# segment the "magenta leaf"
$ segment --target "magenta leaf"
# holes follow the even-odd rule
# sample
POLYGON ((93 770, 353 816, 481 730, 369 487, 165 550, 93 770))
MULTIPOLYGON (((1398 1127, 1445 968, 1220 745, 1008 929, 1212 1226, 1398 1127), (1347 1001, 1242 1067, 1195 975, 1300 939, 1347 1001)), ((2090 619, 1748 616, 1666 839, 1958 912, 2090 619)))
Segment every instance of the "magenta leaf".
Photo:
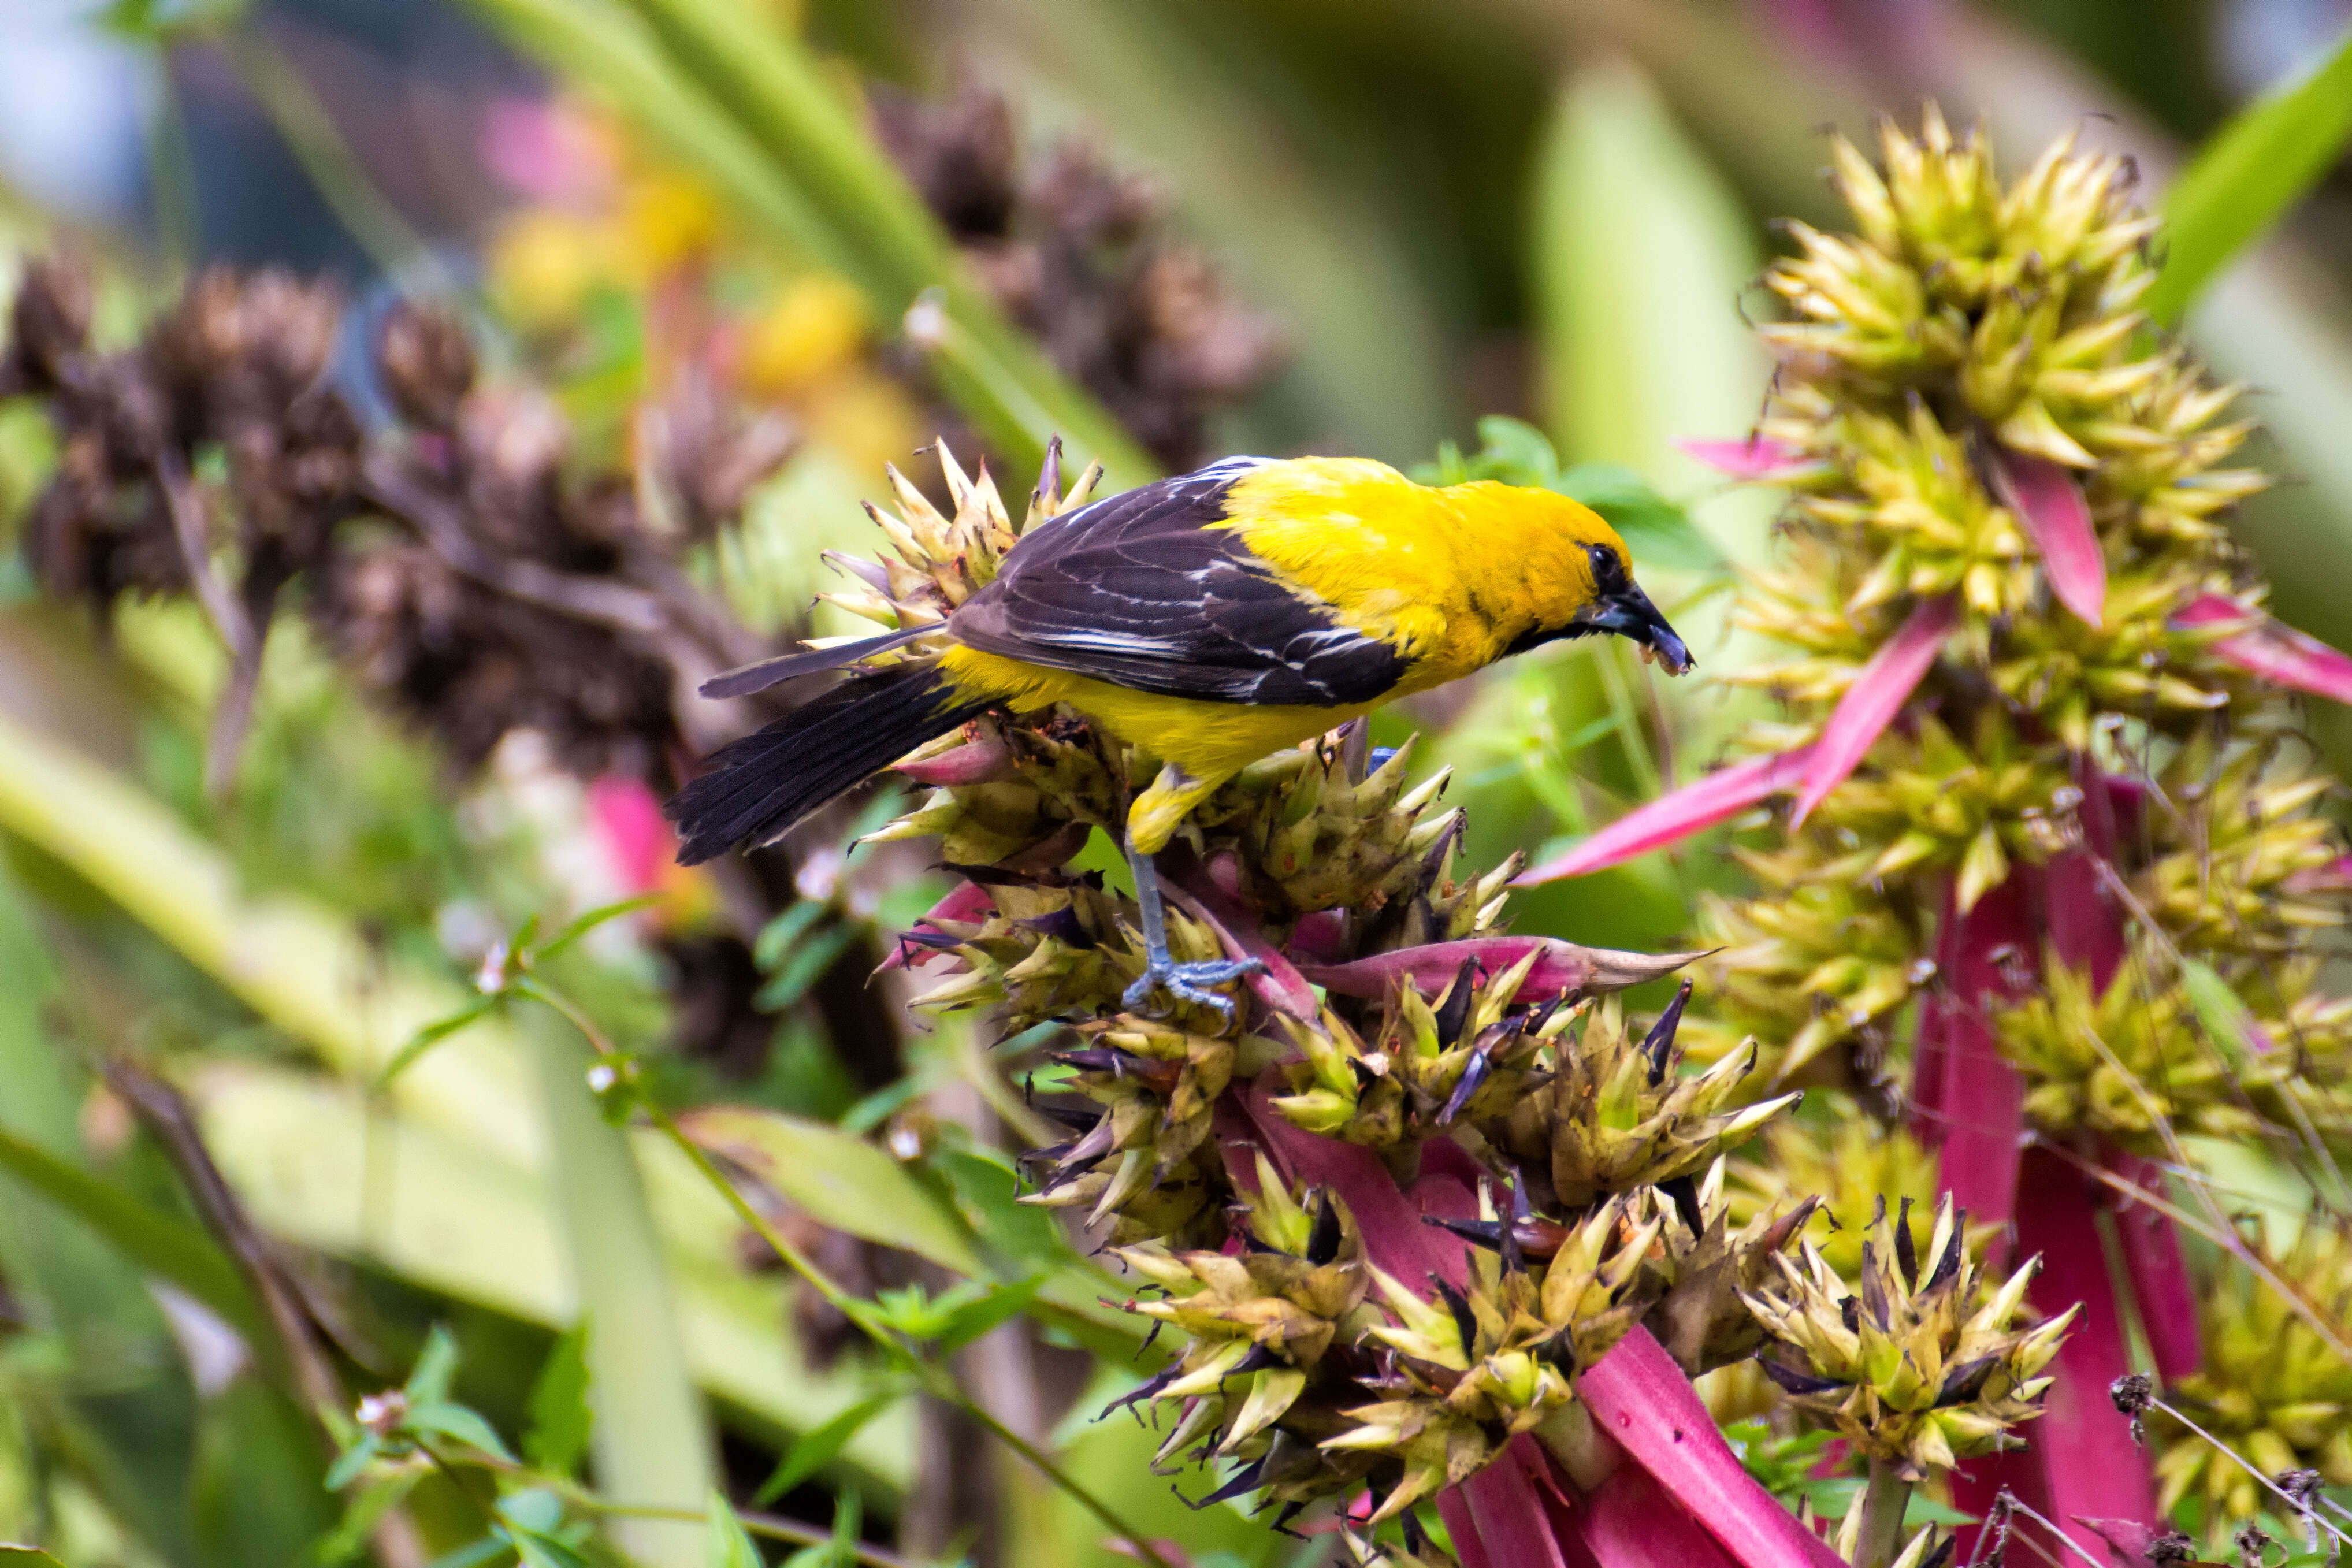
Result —
POLYGON ((1639 1327, 1577 1378, 1577 1388, 1597 1425, 1744 1568, 1843 1568, 1835 1552, 1808 1531, 1745 1470, 1679 1366, 1646 1329, 1639 1327))
POLYGON ((1815 465, 1800 448, 1752 435, 1745 440, 1680 438, 1672 443, 1682 452, 1734 479, 1757 482, 1770 482, 1801 474, 1815 465))
POLYGON ((1853 772, 1917 688, 1958 619, 1958 595, 1948 594, 1920 603, 1895 635, 1875 652, 1840 700, 1811 752, 1791 821, 1792 830, 1853 772))
POLYGON ((1923 1012, 1923 1027, 1939 1029, 1941 1037, 1922 1037, 1914 1097, 1924 1114, 1922 1136, 1940 1145, 1940 1184, 1974 1218, 1999 1226, 2011 1219, 2016 1198, 2019 1152, 2023 1134, 2024 1083, 2016 1069, 2001 1056, 1988 1019, 1987 1002, 2012 996, 2032 975, 2013 973, 2002 960, 2039 951, 2029 879, 2017 874, 1983 895, 1969 912, 1960 915, 1948 889, 1938 942, 1938 962, 1947 994, 1941 1004, 1923 1012))
POLYGON ((2127 948, 2122 915, 2097 858, 2086 849, 2074 849, 2057 855, 2042 871, 2045 926, 2051 947, 2061 964, 2088 973, 2095 991, 2103 992, 2122 964, 2127 948))
POLYGON ((1521 874, 1513 885, 1526 887, 1595 872, 1676 842, 1736 816, 1799 784, 1810 765, 1814 748, 1754 758, 1723 768, 1622 816, 1570 850, 1521 874))
POLYGON ((1340 910, 1321 910, 1302 915, 1296 923, 1287 945, 1288 950, 1298 958, 1318 963, 1330 963, 1339 958, 1343 951, 1345 922, 1340 910))
MULTIPOLYGON (((985 886, 966 881, 944 897, 914 923, 914 931, 943 932, 945 923, 962 925, 984 922, 993 910, 993 901, 985 886)), ((907 966, 910 963, 919 965, 935 954, 929 952, 909 959, 908 945, 900 943, 878 968, 881 972, 907 966)))
POLYGON ((1423 1289, 1433 1271, 1457 1287, 1469 1277, 1462 1245, 1422 1220, 1420 1207, 1403 1194, 1377 1154, 1365 1147, 1318 1136, 1295 1127, 1270 1104, 1279 1074, 1266 1071, 1252 1081, 1244 1103, 1255 1141, 1291 1183, 1325 1185, 1354 1215, 1372 1263, 1409 1287, 1423 1289))
MULTIPOLYGON (((1497 1568, 1570 1568, 1538 1489, 1514 1453, 1507 1452, 1462 1484, 1475 1527, 1475 1543, 1485 1559, 1497 1568)), ((1465 1568, 1468 1568, 1470 1558, 1464 1556, 1465 1568)))
POLYGON ((2097 1539, 2105 1548, 2105 1553, 2094 1552, 2094 1558, 2102 1557, 2116 1568, 2142 1568, 2146 1564, 2158 1560, 2150 1551, 2170 1532, 2166 1529, 2136 1521, 2076 1517, 2070 1521, 2097 1539))
POLYGON ((1999 499, 2021 519, 2042 555, 2053 595, 2079 618, 2095 628, 2101 626, 2107 586, 2105 561, 2080 485, 2071 469, 2048 459, 1995 446, 1990 451, 1989 465, 1999 499))
POLYGON ((1534 951, 1539 955, 1518 992, 1520 1001, 1542 1000, 1574 991, 1620 989, 1669 973, 1703 955, 1696 952, 1654 955, 1579 946, 1559 939, 1532 936, 1496 936, 1429 944, 1382 952, 1339 964, 1302 964, 1298 971, 1306 979, 1340 994, 1370 998, 1384 997, 1400 979, 1432 995, 1450 984, 1465 960, 1475 958, 1489 975, 1507 970, 1534 951))
POLYGON ((1479 1538, 1470 1501, 1464 1488, 1447 1488, 1437 1495, 1436 1505, 1452 1540, 1454 1553, 1463 1568, 1495 1568, 1479 1538))
POLYGON ((969 785, 1003 777, 1011 772, 1014 762, 1011 752, 1000 734, 989 727, 983 727, 980 738, 921 761, 900 762, 894 770, 921 783, 936 786, 969 785))
POLYGON ((2203 595, 2172 617, 2174 626, 2185 627, 2246 622, 2247 629, 2219 639, 2212 647, 2215 654, 2265 679, 2340 702, 2352 703, 2352 658, 2223 595, 2203 595))
POLYGON ((1705 831, 1798 784, 1813 760, 1813 747, 1738 762, 1625 814, 1572 849, 1520 874, 1511 886, 1531 886, 1569 877, 1586 877, 1705 831))
MULTIPOLYGON (((2122 1198, 2114 1215, 2122 1257, 2157 1372, 2168 1384, 2194 1372, 2201 1363, 2201 1333, 2193 1279, 2181 1252, 2178 1229, 2170 1217, 2151 1205, 2126 1197, 2122 1198)), ((2119 1155, 2109 1162, 2118 1175, 2152 1194, 2161 1195, 2165 1189, 2165 1170, 2160 1161, 2119 1155)))
POLYGON ((1622 1466, 1591 1493, 1572 1521, 1577 1538, 1600 1568, 1735 1568, 1737 1561, 1662 1489, 1660 1482, 1639 1465, 1622 1466))
POLYGON ((1194 879, 1189 886, 1167 885, 1168 898, 1214 931, 1232 959, 1254 958, 1265 966, 1262 972, 1248 976, 1246 983, 1253 994, 1268 1007, 1307 1023, 1317 1019, 1319 1006, 1310 984, 1245 913, 1216 893, 1205 879, 1194 879))
MULTIPOLYGON (((2096 1219, 2105 1190, 2088 1175, 2047 1151, 2031 1150, 2022 1160, 2021 1189, 2030 1198, 2018 1206, 2016 1255, 2042 1257, 2043 1268, 2028 1289, 2028 1300, 2038 1311, 2053 1316, 2080 1301, 2083 1309, 2049 1369, 2054 1380, 2045 1397, 2043 1415, 2027 1430, 2032 1451, 2042 1456, 2051 1518, 2156 1519, 2156 1496, 2148 1458, 2133 1440, 2129 1422, 2107 1395, 2111 1384, 2134 1371, 2096 1219)), ((2090 1539, 2077 1525, 2067 1533, 2087 1546, 2090 1539)))

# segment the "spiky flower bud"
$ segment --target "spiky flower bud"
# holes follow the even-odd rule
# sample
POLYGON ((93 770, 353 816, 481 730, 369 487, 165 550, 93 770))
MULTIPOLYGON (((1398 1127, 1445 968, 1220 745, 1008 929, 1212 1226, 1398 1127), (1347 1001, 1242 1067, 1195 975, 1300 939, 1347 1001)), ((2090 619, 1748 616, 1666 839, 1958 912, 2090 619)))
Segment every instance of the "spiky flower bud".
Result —
POLYGON ((1907 1481, 1951 1470, 1960 1458, 2017 1445, 2011 1429, 2037 1415, 2050 1379, 2041 1375, 2078 1309, 2020 1328, 2014 1325, 2039 1259, 2028 1261, 1995 1289, 1989 1288, 1980 1265, 1969 1257, 1960 1217, 1948 1196, 1938 1209, 1924 1259, 1911 1227, 1909 1201, 1891 1219, 1882 1205, 1863 1244, 1857 1289, 1853 1289, 1809 1241, 1798 1263, 1776 1257, 1777 1279, 1745 1299, 1790 1359, 1766 1358, 1764 1368, 1798 1406, 1831 1426, 1863 1454, 1895 1464, 1907 1481))
POLYGON ((1300 1057, 1284 1068, 1293 1091, 1272 1103, 1295 1124, 1307 1131, 1381 1150, 1408 1148, 1459 1121, 1472 1123, 1504 1113, 1520 1099, 1548 1047, 1567 1028, 1577 1010, 1562 1008, 1559 996, 1538 1008, 1517 1005, 1515 1001, 1541 954, 1532 948, 1517 963, 1490 978, 1480 979, 1477 960, 1468 959, 1433 1004, 1409 984, 1392 987, 1373 1044, 1369 1047, 1328 1007, 1316 1026, 1283 1020, 1300 1057))
POLYGON ((1236 1228, 1247 1237, 1242 1255, 1196 1250, 1171 1254, 1156 1247, 1121 1247, 1116 1255, 1134 1271, 1169 1293, 1164 1300, 1129 1302, 1129 1309, 1185 1331, 1192 1342, 1181 1358, 1128 1397, 1183 1402, 1183 1413, 1160 1453, 1163 1465, 1197 1442, 1216 1457, 1234 1457, 1287 1414, 1335 1343, 1351 1344, 1377 1322, 1379 1315, 1362 1305, 1371 1279, 1355 1222, 1327 1191, 1292 1194, 1263 1153, 1256 1160, 1257 1190, 1240 1205, 1236 1228))
POLYGON ((1756 1062, 1754 1049, 1725 1056, 1700 1075, 1683 1075, 1675 1033, 1691 989, 1687 982, 1645 1036, 1636 1040, 1613 999, 1591 1010, 1581 1038, 1560 1051, 1552 1079, 1479 1127, 1489 1142, 1530 1173, 1541 1173, 1550 1187, 1542 1201, 1577 1211, 1606 1196, 1688 1179, 1798 1100, 1793 1093, 1754 1105, 1735 1105, 1732 1095, 1756 1062))
POLYGON ((1582 1225, 1556 1231, 1549 1258, 1530 1259, 1507 1231, 1496 1251, 1474 1254, 1470 1280, 1462 1289, 1432 1277, 1436 1300, 1384 1272, 1374 1271, 1382 1300, 1396 1321, 1372 1329, 1371 1337, 1391 1352, 1385 1374, 1371 1382, 1385 1398, 1346 1411, 1354 1426, 1323 1443, 1326 1449, 1375 1453, 1403 1460, 1404 1474, 1372 1516, 1374 1523, 1479 1470, 1509 1437, 1533 1429, 1572 1399, 1572 1372, 1601 1355, 1639 1322, 1648 1303, 1635 1292, 1664 1222, 1633 1223, 1632 1199, 1620 1197, 1601 1205, 1582 1225))

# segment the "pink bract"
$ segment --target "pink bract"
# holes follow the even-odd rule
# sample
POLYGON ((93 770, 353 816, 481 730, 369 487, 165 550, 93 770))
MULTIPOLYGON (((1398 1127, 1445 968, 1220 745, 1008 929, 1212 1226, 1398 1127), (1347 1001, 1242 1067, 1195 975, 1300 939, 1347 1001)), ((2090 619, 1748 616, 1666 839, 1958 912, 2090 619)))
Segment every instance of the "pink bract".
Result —
POLYGON ((2221 638, 2212 646, 2215 653, 2252 673, 2294 689, 2340 702, 2352 703, 2352 658, 2258 611, 2223 595, 2208 594, 2198 598, 2173 616, 2173 625, 2187 627, 2239 622, 2250 623, 2246 630, 2221 638))
POLYGON ((1683 438, 1673 443, 1679 450, 1726 475, 1742 480, 1766 483, 1809 468, 1813 461, 1799 449, 1753 435, 1745 440, 1683 438))
POLYGON ((1568 851, 1521 874, 1513 885, 1525 887, 1592 873, 1665 847, 1737 816, 1780 793, 1798 786, 1810 764, 1814 748, 1750 759, 1719 770, 1625 815, 1568 851))
POLYGON ((2068 609, 2094 628, 2101 625, 2107 590, 2104 558, 2080 485, 2073 471, 2046 458, 1996 447, 1988 458, 1996 490, 2003 503, 2019 517, 2041 553, 2053 595, 2068 609))
POLYGON ((1520 1002, 1535 1001, 1585 989, 1618 989, 1666 974, 1701 956, 1696 952, 1652 954, 1582 947, 1559 939, 1530 936, 1496 936, 1429 944, 1388 952, 1339 964, 1302 964, 1297 971, 1308 981, 1342 994, 1370 998, 1384 997, 1401 979, 1433 995, 1450 984, 1466 961, 1475 959, 1486 974, 1501 973, 1535 952, 1538 959, 1517 993, 1520 1002))
POLYGON ((1874 654, 1840 700, 1811 752, 1790 824, 1792 830, 1853 771, 1915 691, 1958 620, 1958 596, 1947 595, 1920 603, 1898 631, 1874 654))

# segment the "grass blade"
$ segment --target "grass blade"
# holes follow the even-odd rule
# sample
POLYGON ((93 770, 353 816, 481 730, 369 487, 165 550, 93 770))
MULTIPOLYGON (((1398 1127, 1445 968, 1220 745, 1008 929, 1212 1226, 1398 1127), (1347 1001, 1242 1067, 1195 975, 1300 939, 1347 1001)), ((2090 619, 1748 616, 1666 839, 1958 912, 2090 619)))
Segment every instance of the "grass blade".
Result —
POLYGON ((2163 268, 2145 304, 2157 321, 2175 324, 2206 285, 2280 220, 2328 172, 2352 136, 2352 33, 2348 33, 2312 71, 2250 105, 2208 142, 2174 183, 2165 201, 2167 254, 2163 268))
MULTIPOLYGON (((605 1121, 585 1083, 590 1052, 567 1024, 547 1009, 530 1008, 518 1017, 536 1067, 554 1163, 556 1206, 566 1258, 583 1307, 594 1327, 585 1348, 594 1422, 589 1441, 601 1487, 613 1495, 652 1506, 698 1510, 718 1484, 713 1446, 672 1303, 667 1270, 627 1134, 605 1121)), ((700 1568, 702 1532, 695 1527, 656 1520, 625 1520, 613 1526, 625 1551, 651 1568, 700 1568)))

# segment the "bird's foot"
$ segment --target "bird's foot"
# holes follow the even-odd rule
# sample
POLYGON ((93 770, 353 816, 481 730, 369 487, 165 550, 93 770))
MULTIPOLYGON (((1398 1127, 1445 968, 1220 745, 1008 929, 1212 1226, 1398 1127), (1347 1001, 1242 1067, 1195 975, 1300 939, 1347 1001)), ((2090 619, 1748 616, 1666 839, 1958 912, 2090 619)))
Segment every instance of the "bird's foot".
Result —
POLYGON ((1165 1017, 1176 1004, 1190 1004, 1214 1008, 1229 1028, 1236 1017, 1234 1000, 1213 988, 1266 971, 1265 962, 1255 958, 1178 963, 1163 959, 1154 963, 1123 994, 1125 1007, 1145 1017, 1165 1017), (1159 1005, 1163 994, 1171 1000, 1170 1005, 1159 1005))

